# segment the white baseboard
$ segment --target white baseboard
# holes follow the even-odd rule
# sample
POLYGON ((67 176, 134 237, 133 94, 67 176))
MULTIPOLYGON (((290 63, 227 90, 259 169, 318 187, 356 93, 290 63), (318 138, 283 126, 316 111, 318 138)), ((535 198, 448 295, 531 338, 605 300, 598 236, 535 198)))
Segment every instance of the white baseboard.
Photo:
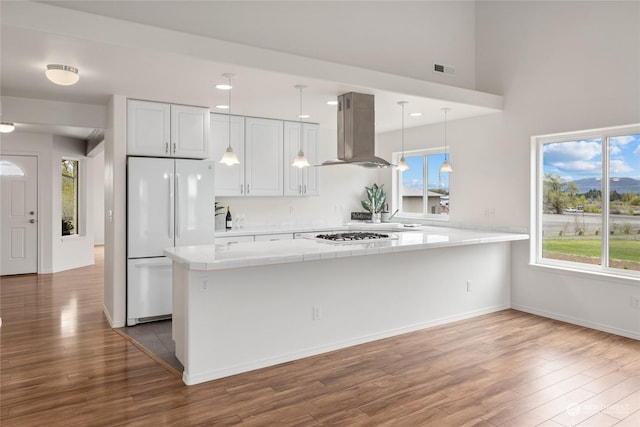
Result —
POLYGON ((389 330, 328 344, 279 355, 242 364, 195 374, 183 373, 183 382, 188 385, 192 385, 258 369, 312 356, 394 336, 416 331, 432 327, 499 311, 511 308, 508 303, 497 306, 489 307, 478 310, 467 312, 389 330))
POLYGON ((103 303, 103 312, 107 320, 111 327, 112 328, 120 328, 125 326, 125 322, 114 322, 106 306, 103 303))
POLYGON ((622 329, 602 324, 555 313, 531 307, 515 304, 511 304, 512 309, 553 319, 605 332, 633 339, 640 340, 640 333, 638 332, 622 329))

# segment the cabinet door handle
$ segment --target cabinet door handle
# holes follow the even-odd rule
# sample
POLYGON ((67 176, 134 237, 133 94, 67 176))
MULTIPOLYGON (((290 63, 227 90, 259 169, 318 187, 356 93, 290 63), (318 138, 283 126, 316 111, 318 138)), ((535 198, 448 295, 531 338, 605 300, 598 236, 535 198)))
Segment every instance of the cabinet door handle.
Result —
POLYGON ((307 192, 307 187, 308 186, 304 185, 304 193, 302 194, 306 194, 307 192))
POLYGON ((299 185, 298 193, 301 194, 302 194, 302 187, 303 186, 299 185))
POLYGON ((244 186, 242 183, 240 186, 240 193, 241 195, 244 194, 244 186))
POLYGON ((246 194, 248 195, 250 192, 250 187, 248 183, 246 186, 246 194))
POLYGON ((168 154, 169 154, 169 143, 167 142, 165 142, 165 153, 168 154))
POLYGON ((176 151, 176 144, 174 141, 173 146, 173 152, 175 155, 176 151))

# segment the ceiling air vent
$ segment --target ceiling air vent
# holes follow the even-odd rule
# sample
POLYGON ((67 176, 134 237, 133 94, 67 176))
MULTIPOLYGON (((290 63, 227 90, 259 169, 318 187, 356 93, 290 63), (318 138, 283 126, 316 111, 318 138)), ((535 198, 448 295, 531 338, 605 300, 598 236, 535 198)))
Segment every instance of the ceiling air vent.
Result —
POLYGON ((455 75, 455 68, 451 66, 440 64, 434 64, 434 66, 433 70, 435 74, 446 75, 451 77, 455 75))

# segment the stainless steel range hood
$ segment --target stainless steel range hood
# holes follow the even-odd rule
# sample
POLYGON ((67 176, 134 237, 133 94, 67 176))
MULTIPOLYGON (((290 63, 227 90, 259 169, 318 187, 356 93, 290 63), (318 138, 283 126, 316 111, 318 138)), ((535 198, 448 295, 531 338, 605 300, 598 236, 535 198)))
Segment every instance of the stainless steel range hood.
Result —
POLYGON ((325 161, 322 165, 354 164, 371 168, 379 168, 391 166, 389 162, 375 155, 375 120, 374 99, 373 95, 350 92, 338 96, 337 126, 338 130, 337 140, 338 148, 338 159, 325 161))

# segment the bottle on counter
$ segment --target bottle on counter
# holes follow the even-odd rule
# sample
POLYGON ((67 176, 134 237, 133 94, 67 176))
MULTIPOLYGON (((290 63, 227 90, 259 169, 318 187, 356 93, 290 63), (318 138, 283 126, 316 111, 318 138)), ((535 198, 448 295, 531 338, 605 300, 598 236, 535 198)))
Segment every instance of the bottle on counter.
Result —
POLYGON ((232 229, 233 224, 232 217, 229 206, 227 206, 226 220, 225 227, 227 230, 232 229))

